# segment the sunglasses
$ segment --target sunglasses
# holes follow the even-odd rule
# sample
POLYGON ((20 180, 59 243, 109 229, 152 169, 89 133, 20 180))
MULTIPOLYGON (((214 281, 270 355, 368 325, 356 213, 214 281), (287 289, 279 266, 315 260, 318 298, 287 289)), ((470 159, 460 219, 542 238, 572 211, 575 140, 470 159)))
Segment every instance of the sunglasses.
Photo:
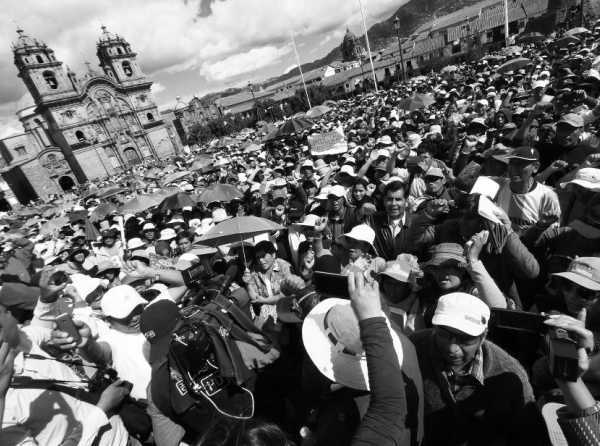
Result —
POLYGON ((572 291, 576 291, 578 296, 585 300, 593 300, 597 298, 598 292, 594 290, 591 290, 576 284, 573 282, 567 280, 563 280, 559 283, 562 290, 568 292, 572 291))

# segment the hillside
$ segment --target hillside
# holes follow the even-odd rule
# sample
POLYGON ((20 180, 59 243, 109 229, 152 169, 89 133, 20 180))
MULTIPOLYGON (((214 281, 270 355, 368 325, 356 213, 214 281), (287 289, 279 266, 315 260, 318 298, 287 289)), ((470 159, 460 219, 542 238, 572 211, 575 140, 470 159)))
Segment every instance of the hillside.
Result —
MULTIPOLYGON (((435 16, 442 16, 479 2, 480 0, 411 0, 403 5, 387 19, 370 27, 368 31, 371 49, 373 53, 385 48, 397 41, 396 32, 394 28, 394 20, 397 15, 400 19, 402 37, 408 37, 421 25, 431 20, 435 16)), ((341 58, 341 51, 338 45, 322 58, 302 65, 302 70, 306 72, 328 64, 341 58)), ((299 68, 295 68, 278 77, 269 79, 264 85, 268 85, 288 79, 299 74, 299 68)), ((362 34, 359 38, 364 42, 362 34)))

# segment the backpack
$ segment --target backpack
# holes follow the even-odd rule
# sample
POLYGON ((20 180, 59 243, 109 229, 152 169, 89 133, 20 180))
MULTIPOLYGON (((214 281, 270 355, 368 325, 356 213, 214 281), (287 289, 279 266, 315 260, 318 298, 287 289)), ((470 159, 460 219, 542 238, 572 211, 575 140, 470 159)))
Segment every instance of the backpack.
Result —
POLYGON ((247 420, 254 416, 254 398, 249 386, 254 377, 254 373, 246 367, 236 341, 242 341, 254 346, 264 353, 268 352, 272 346, 262 333, 236 305, 222 296, 218 296, 203 306, 190 306, 181 310, 182 324, 172 335, 171 345, 165 359, 153 365, 151 387, 152 400, 161 412, 189 431, 198 433, 205 432, 208 427, 214 424, 216 418, 223 417, 233 420, 247 420), (264 343, 256 342, 255 337, 263 337, 264 343))

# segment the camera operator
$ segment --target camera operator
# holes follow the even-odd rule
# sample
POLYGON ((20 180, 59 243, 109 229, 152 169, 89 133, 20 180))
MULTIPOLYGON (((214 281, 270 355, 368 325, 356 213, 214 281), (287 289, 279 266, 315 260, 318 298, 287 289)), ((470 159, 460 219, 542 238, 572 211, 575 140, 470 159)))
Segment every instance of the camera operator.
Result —
POLYGON ((579 319, 564 314, 551 316, 544 323, 551 327, 565 330, 577 341, 578 351, 578 361, 579 375, 576 381, 565 381, 556 379, 565 399, 566 407, 557 410, 558 422, 569 446, 590 446, 600 444, 600 402, 597 402, 581 379, 582 375, 589 371, 600 372, 600 356, 589 358, 588 353, 594 349, 594 337, 591 331, 585 329, 585 309, 580 312, 579 319))
MULTIPOLYGON (((86 391, 86 381, 64 362, 56 360, 40 347, 51 338, 51 330, 35 317, 30 325, 19 328, 15 318, 0 304, 0 415, 2 422, 0 433, 0 444, 22 444, 26 442, 50 446, 72 444, 83 446, 95 444, 110 446, 131 444, 129 436, 121 418, 115 412, 129 392, 129 388, 124 381, 116 380, 102 392, 98 401, 94 403, 89 402, 89 395, 86 391)), ((44 271, 40 281, 42 298, 49 300, 60 292, 65 286, 48 285, 49 271, 44 271)), ((44 302, 38 302, 38 307, 44 307, 44 302)))

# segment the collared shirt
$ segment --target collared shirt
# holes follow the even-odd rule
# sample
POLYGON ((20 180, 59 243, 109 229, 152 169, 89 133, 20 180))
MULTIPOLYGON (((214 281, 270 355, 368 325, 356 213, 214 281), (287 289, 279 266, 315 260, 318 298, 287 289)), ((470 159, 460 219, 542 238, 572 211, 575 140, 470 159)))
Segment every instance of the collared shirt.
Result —
POLYGON ((484 385, 483 360, 483 355, 481 345, 472 362, 466 371, 460 373, 454 372, 453 369, 442 371, 442 375, 445 379, 447 385, 451 396, 456 400, 461 398, 457 398, 462 389, 467 386, 473 386, 484 385))
POLYGON ((404 213, 401 218, 393 220, 389 218, 388 219, 388 225, 393 236, 394 237, 396 237, 402 230, 405 225, 406 219, 406 213, 404 213))

